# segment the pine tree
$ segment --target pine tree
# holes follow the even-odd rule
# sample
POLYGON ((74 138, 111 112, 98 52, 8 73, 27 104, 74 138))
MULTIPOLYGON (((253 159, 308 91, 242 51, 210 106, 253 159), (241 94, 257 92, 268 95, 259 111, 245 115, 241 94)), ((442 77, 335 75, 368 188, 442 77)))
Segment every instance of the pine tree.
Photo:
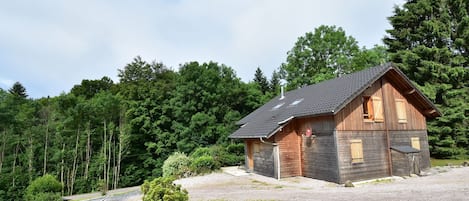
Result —
POLYGON ((17 97, 24 98, 25 98, 29 95, 26 94, 26 90, 20 82, 15 82, 11 89, 8 90, 11 94, 17 97))
POLYGON ((269 84, 266 77, 263 73, 262 70, 258 67, 256 70, 253 81, 258 85, 263 94, 264 94, 269 91, 269 84))
POLYGON ((431 153, 434 157, 455 157, 461 154, 469 153, 468 133, 469 122, 468 118, 469 110, 469 71, 469 50, 469 3, 464 0, 449 1, 445 0, 409 0, 401 7, 396 7, 393 16, 388 18, 393 28, 386 31, 389 35, 384 38, 384 42, 388 47, 392 61, 412 80, 417 84, 420 88, 437 106, 443 112, 443 116, 429 122, 428 130, 431 153))

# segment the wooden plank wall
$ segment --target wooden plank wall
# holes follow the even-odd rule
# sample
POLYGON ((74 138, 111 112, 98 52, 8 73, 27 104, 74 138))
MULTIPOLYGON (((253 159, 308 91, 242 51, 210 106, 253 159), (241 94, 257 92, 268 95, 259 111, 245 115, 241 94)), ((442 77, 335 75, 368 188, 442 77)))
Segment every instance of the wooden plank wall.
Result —
POLYGON ((320 132, 316 134, 316 138, 307 137, 303 136, 303 141, 302 145, 303 157, 302 156, 303 163, 303 176, 311 178, 319 179, 334 182, 339 182, 338 164, 337 153, 335 147, 335 141, 334 137, 333 132, 325 133, 327 132, 320 132))
POLYGON ((389 131, 391 146, 411 146, 411 138, 414 137, 418 137, 420 142, 420 159, 419 161, 420 169, 426 169, 430 168, 431 165, 430 160, 430 155, 428 141, 427 131, 425 130, 414 130, 410 131, 408 130, 405 130, 401 131, 389 131))
POLYGON ((343 183, 348 180, 352 181, 383 177, 389 176, 387 144, 386 136, 384 131, 336 131, 338 146, 338 154, 340 170, 340 179, 339 183, 343 183), (364 163, 352 163, 350 141, 356 139, 362 139, 364 163))
POLYGON ((376 122, 363 119, 363 116, 362 96, 373 96, 380 97, 383 101, 385 117, 384 121, 387 123, 387 130, 426 130, 426 121, 425 117, 412 103, 412 101, 407 100, 405 96, 398 89, 385 79, 384 79, 379 80, 373 84, 359 96, 353 100, 340 111, 336 114, 335 119, 337 126, 337 130, 385 130, 386 128, 384 122, 376 122), (399 123, 398 120, 395 99, 404 99, 406 107, 407 123, 399 123), (383 86, 381 89, 381 80, 383 86), (386 94, 383 98, 383 93, 386 94))
MULTIPOLYGON (((336 129, 339 130, 384 130, 385 128, 384 122, 376 122, 364 119, 363 115, 362 96, 374 96, 382 98, 381 83, 378 81, 373 84, 359 96, 353 100, 340 111, 336 114, 335 118, 336 124, 336 129)), ((384 121, 386 121, 386 115, 384 121)))
POLYGON ((323 117, 314 117, 298 119, 297 122, 298 128, 298 132, 302 137, 301 151, 302 153, 302 175, 306 177, 325 180, 334 182, 338 182, 339 177, 338 173, 337 152, 335 146, 334 131, 335 127, 334 116, 325 116, 323 117), (313 134, 316 137, 305 137, 306 131, 307 129, 311 129, 313 134))
POLYGON ((296 128, 297 124, 296 122, 290 122, 287 126, 283 128, 280 132, 275 135, 275 142, 278 144, 280 153, 279 152, 280 158, 280 177, 283 178, 287 177, 300 176, 302 175, 301 162, 301 149, 300 145, 301 141, 301 136, 297 132, 296 128))
POLYGON ((383 88, 384 92, 387 96, 384 97, 383 101, 387 115, 387 130, 427 130, 426 123, 426 119, 424 115, 416 108, 417 107, 410 102, 413 102, 409 100, 402 94, 406 92, 401 93, 398 89, 385 79, 383 79, 383 88), (399 123, 398 121, 396 104, 395 103, 395 99, 403 99, 406 106, 406 110, 407 122, 405 123, 399 123))
POLYGON ((253 172, 257 173, 258 174, 271 177, 275 177, 276 176, 275 172, 274 159, 274 155, 273 146, 268 144, 261 143, 260 140, 256 139, 249 139, 251 140, 246 140, 246 144, 251 144, 248 146, 252 147, 253 151, 252 150, 253 158, 253 172), (259 148, 254 148, 254 146, 256 146, 259 148))

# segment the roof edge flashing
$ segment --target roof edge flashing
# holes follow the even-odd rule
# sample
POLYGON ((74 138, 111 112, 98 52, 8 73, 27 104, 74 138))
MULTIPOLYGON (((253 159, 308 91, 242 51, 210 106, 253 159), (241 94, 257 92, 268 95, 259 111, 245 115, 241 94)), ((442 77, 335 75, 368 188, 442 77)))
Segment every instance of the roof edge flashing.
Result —
POLYGON ((280 125, 284 125, 283 124, 287 123, 294 118, 296 117, 293 116, 291 116, 286 119, 277 123, 280 125))

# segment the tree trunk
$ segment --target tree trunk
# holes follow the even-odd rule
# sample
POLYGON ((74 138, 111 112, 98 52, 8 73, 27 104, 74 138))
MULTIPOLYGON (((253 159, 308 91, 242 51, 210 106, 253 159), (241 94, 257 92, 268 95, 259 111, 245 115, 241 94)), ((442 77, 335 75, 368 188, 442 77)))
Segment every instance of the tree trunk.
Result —
POLYGON ((15 187, 15 181, 16 177, 15 173, 16 167, 16 161, 19 149, 19 141, 18 141, 15 148, 14 159, 12 167, 12 175, 13 177, 12 182, 12 186, 15 187))
POLYGON ((74 158, 73 162, 72 171, 70 177, 70 183, 71 181, 70 187, 71 185, 70 191, 70 195, 73 194, 74 186, 75 179, 77 170, 77 157, 78 153, 79 139, 79 128, 77 131, 76 140, 76 144, 74 154, 74 158))
POLYGON ((6 139, 7 135, 6 132, 6 128, 3 133, 2 140, 2 146, 0 156, 0 174, 1 176, 2 168, 3 164, 4 154, 6 143, 6 139))
POLYGON ((84 174, 85 180, 87 180, 89 172, 89 168, 91 155, 91 138, 90 140, 91 133, 90 126, 90 122, 88 122, 86 132, 87 132, 87 136, 86 153, 85 171, 84 174))
POLYGON ((48 143, 49 127, 49 117, 47 117, 46 130, 45 136, 44 153, 43 170, 43 174, 44 176, 47 172, 47 155, 48 143))
POLYGON ((61 154, 62 152, 61 168, 61 174, 60 172, 61 177, 62 191, 61 195, 64 195, 65 184, 64 181, 64 157, 65 143, 63 143, 62 150, 61 154))
POLYGON ((33 163, 33 159, 34 155, 33 150, 33 142, 32 133, 29 133, 28 143, 29 143, 28 164, 28 168, 29 182, 33 181, 32 180, 33 163))
POLYGON ((106 185, 108 188, 109 184, 109 174, 110 170, 111 156, 111 147, 112 149, 111 145, 113 134, 113 129, 111 129, 109 135, 108 147, 107 162, 107 167, 106 176, 107 176, 106 181, 106 185))
POLYGON ((108 184, 106 172, 107 170, 106 163, 107 165, 107 155, 106 157, 107 148, 106 144, 107 140, 107 127, 106 120, 104 120, 103 123, 104 130, 103 137, 103 154, 104 158, 103 163, 103 171, 104 187, 103 189, 104 193, 107 192, 108 187, 107 184, 108 184))

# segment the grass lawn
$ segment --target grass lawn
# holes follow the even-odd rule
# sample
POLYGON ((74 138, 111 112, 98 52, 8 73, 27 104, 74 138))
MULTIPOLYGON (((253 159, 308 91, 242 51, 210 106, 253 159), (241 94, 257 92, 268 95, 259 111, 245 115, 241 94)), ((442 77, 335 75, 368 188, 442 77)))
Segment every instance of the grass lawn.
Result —
POLYGON ((465 161, 469 161, 468 159, 437 159, 431 158, 431 165, 432 167, 439 166, 445 166, 450 163, 450 164, 455 165, 460 165, 465 161))

